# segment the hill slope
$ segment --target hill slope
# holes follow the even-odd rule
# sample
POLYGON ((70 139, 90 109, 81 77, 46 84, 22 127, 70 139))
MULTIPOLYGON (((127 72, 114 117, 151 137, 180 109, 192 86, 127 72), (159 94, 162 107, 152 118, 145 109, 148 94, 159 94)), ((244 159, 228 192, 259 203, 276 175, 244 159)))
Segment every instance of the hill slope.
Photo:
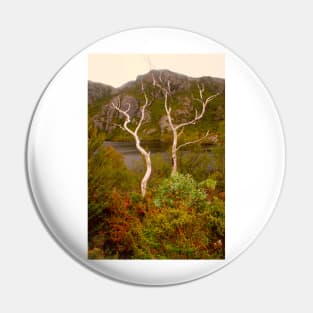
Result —
POLYGON ((128 134, 115 125, 123 123, 123 116, 116 111, 111 105, 111 101, 116 101, 120 96, 122 108, 127 103, 131 104, 129 113, 134 122, 140 117, 140 108, 144 101, 144 97, 141 89, 143 85, 152 103, 148 108, 145 117, 140 133, 141 138, 145 140, 159 140, 166 141, 170 140, 171 136, 166 115, 164 108, 164 99, 160 90, 153 86, 153 77, 161 77, 163 81, 170 81, 172 93, 168 103, 171 105, 175 123, 181 123, 192 119, 195 115, 195 111, 200 109, 199 104, 193 99, 199 96, 199 91, 197 86, 200 85, 205 88, 204 97, 218 93, 220 94, 213 101, 209 103, 204 116, 196 125, 187 126, 181 139, 186 140, 192 138, 196 138, 208 130, 219 137, 224 136, 225 98, 225 83, 224 79, 208 77, 193 78, 167 70, 153 70, 145 74, 138 76, 136 80, 128 82, 118 88, 113 87, 105 84, 88 81, 89 122, 99 129, 105 132, 108 140, 118 141, 131 139, 128 134))

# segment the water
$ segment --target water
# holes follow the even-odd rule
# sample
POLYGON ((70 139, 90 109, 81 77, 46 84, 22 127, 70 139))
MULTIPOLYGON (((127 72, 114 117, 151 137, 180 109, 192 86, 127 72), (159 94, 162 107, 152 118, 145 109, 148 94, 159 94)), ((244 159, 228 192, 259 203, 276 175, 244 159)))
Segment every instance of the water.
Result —
MULTIPOLYGON (((137 149, 136 150, 135 142, 121 142, 105 141, 104 144, 106 146, 111 146, 117 151, 123 155, 126 166, 130 169, 134 169, 136 167, 142 168, 144 164, 141 155, 137 149)), ((164 144, 159 141, 142 141, 141 143, 142 147, 146 149, 146 151, 150 151, 151 155, 159 153, 163 154, 164 158, 167 159, 169 158, 168 154, 169 144, 164 144)))
MULTIPOLYGON (((144 165, 141 154, 137 150, 134 142, 121 142, 105 141, 104 144, 106 146, 112 146, 113 148, 124 156, 124 160, 126 165, 129 169, 142 168, 144 167, 144 165)), ((170 145, 169 143, 163 143, 159 141, 142 141, 141 144, 146 150, 146 151, 150 151, 151 155, 158 154, 156 153, 161 153, 165 159, 170 161, 169 153, 170 145)), ((212 153, 208 145, 202 146, 202 151, 207 151, 210 156, 213 157, 212 153)), ((188 153, 188 150, 185 150, 184 153, 188 153)))

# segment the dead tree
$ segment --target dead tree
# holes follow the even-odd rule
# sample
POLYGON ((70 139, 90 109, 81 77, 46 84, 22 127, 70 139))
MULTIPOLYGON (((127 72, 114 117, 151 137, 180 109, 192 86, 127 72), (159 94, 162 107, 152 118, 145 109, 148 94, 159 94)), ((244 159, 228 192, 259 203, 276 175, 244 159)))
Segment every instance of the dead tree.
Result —
POLYGON ((141 191, 142 197, 145 197, 147 186, 148 181, 151 175, 152 170, 151 163, 150 152, 146 151, 141 145, 141 141, 139 137, 138 132, 143 122, 145 115, 145 109, 152 103, 148 99, 148 97, 142 85, 142 91, 144 95, 145 101, 144 105, 140 109, 141 113, 140 118, 135 130, 129 129, 129 123, 131 122, 131 118, 129 114, 130 107, 130 103, 126 103, 126 109, 122 109, 121 104, 121 100, 118 96, 116 104, 113 100, 111 104, 114 109, 115 109, 125 117, 124 123, 121 125, 116 123, 115 125, 132 135, 135 140, 136 148, 144 158, 145 162, 146 171, 144 176, 141 181, 141 191))
POLYGON ((174 123, 172 115, 172 109, 168 102, 169 98, 172 94, 171 89, 171 84, 170 80, 164 81, 161 75, 159 76, 158 81, 152 74, 153 81, 153 85, 157 87, 162 91, 164 98, 164 106, 169 124, 171 130, 173 134, 173 139, 171 152, 172 166, 172 170, 171 175, 177 174, 177 151, 186 146, 191 144, 198 143, 205 139, 209 134, 209 129, 204 136, 196 140, 183 143, 183 144, 178 145, 178 138, 182 135, 185 126, 193 125, 197 123, 204 116, 208 103, 214 99, 215 97, 219 95, 218 93, 213 95, 206 98, 204 96, 204 86, 197 85, 199 92, 199 98, 193 98, 193 100, 199 102, 202 108, 200 114, 195 108, 195 115, 193 119, 189 121, 178 124, 174 123))

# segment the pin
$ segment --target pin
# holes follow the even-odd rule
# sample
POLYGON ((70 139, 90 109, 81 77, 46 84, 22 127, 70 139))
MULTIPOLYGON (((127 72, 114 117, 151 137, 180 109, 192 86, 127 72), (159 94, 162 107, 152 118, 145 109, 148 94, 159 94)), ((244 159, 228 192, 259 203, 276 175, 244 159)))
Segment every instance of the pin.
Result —
POLYGON ((268 221, 278 200, 285 170, 285 148, 283 132, 278 113, 269 93, 255 73, 234 53, 215 41, 191 32, 168 28, 142 28, 126 31, 101 39, 77 54, 64 65, 50 82, 40 98, 30 125, 27 148, 27 172, 34 203, 46 228, 64 250, 87 268, 106 277, 128 283, 146 285, 166 285, 183 283, 208 275, 222 268, 246 250, 260 233, 268 221))

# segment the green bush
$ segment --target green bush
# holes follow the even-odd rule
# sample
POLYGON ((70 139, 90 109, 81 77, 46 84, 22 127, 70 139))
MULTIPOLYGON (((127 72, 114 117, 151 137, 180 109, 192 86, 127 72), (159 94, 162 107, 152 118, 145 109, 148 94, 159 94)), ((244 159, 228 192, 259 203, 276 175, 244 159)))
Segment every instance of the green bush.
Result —
MULTIPOLYGON (((225 225, 224 218, 224 202, 215 196, 210 202, 206 200, 206 194, 197 188, 197 184, 190 175, 177 174, 168 179, 164 180, 157 191, 154 201, 156 208, 148 211, 143 222, 143 235, 150 254, 153 258, 166 259, 205 259, 224 258, 224 241, 225 236, 224 229, 225 225)), ((213 187, 215 181, 209 180, 204 184, 213 187)))
POLYGON ((198 187, 196 182, 190 174, 185 175, 178 173, 177 174, 170 176, 170 178, 164 180, 160 185, 155 195, 154 202, 157 207, 169 207, 174 208, 179 206, 183 204, 189 207, 194 207, 200 209, 204 207, 206 203, 206 196, 204 192, 198 187))
POLYGON ((168 207, 147 216, 144 222, 144 235, 148 243, 151 255, 155 258, 162 259, 185 259, 210 258, 207 233, 207 224, 208 220, 204 214, 192 212, 182 205, 181 207, 174 208, 168 207))
POLYGON ((211 191, 215 190, 217 182, 216 180, 209 177, 205 180, 199 183, 199 187, 208 189, 209 190, 213 190, 211 191))

